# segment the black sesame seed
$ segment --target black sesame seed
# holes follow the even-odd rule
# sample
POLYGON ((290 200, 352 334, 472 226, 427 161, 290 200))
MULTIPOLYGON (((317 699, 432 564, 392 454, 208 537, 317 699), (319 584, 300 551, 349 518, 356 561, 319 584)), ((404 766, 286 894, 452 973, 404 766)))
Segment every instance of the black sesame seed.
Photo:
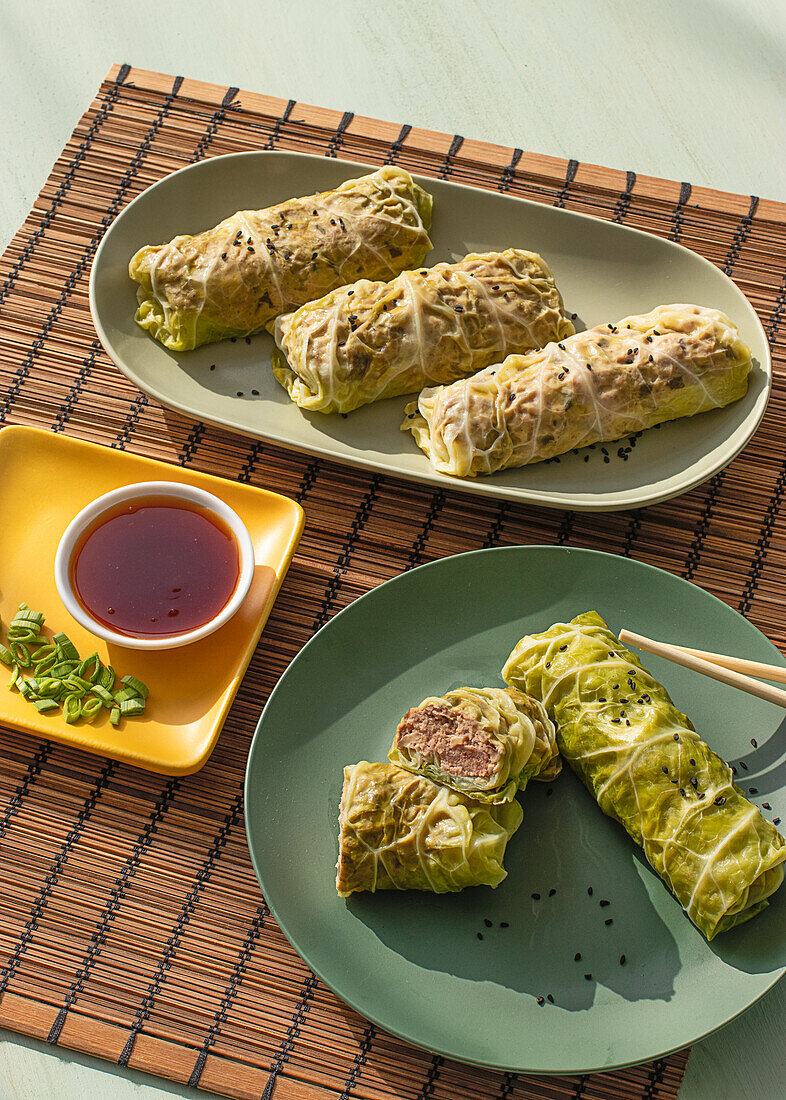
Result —
POLYGON ((225 252, 221 254, 221 258, 222 260, 226 260, 227 258, 227 253, 225 252))
POLYGON ((763 802, 761 807, 767 810, 771 810, 771 805, 767 802, 763 802))
POLYGON ((668 768, 666 765, 662 765, 662 770, 664 774, 668 774, 668 768))
POLYGON ((736 776, 737 775, 737 771, 736 766, 732 766, 731 768, 732 774, 736 776))
POLYGON ((483 935, 481 932, 477 932, 477 937, 479 940, 483 940, 483 935))
POLYGON ((536 999, 538 1005, 543 1006, 545 1002, 545 1001, 544 997, 540 996, 539 995, 536 999))
POLYGON ((484 923, 487 928, 491 928, 493 926, 493 922, 490 920, 486 918, 484 918, 484 923))
POLYGON ((698 792, 697 796, 700 800, 705 798, 705 792, 698 792))
POLYGON ((244 395, 243 391, 237 391, 236 394, 237 397, 243 397, 244 395))
POLYGON ((556 894, 556 890, 557 889, 553 888, 549 890, 549 894, 547 896, 552 897, 556 894))
POLYGON ((494 290, 498 290, 499 288, 499 284, 494 284, 491 289, 494 290))
POLYGON ((533 900, 540 900, 541 896, 540 893, 534 892, 531 895, 531 896, 533 900))
POLYGON ((610 905, 610 901, 605 899, 601 899, 599 903, 600 907, 607 907, 610 905))
POLYGON ((604 921, 606 926, 613 924, 613 918, 609 918, 604 921))
POLYGON ((676 733, 673 735, 673 739, 678 742, 679 740, 679 734, 676 733))
POLYGON ((317 256, 317 252, 313 252, 311 256, 311 261, 316 260, 317 256))
POLYGON ((336 223, 336 220, 333 218, 330 219, 330 224, 333 225, 337 224, 336 223))
POLYGON ((751 738, 750 740, 750 744, 755 748, 759 747, 758 746, 758 742, 755 738, 751 738))
POLYGON ((245 343, 249 346, 251 342, 251 338, 248 336, 247 336, 245 338, 245 343))
POLYGON ((212 371, 213 371, 216 369, 216 365, 214 364, 212 364, 209 369, 212 371))
POLYGON ((758 788, 754 787, 750 787, 749 789, 749 793, 754 794, 754 795, 758 793, 758 788))
POLYGON ((580 952, 577 952, 574 956, 574 961, 576 962, 580 961, 582 957, 580 952))
POLYGON ((256 389, 252 389, 252 391, 251 392, 253 396, 258 396, 260 392, 256 389))
POLYGON ((693 777, 690 777, 690 783, 696 790, 697 786, 697 779, 695 776, 691 776, 693 777))
POLYGON ((230 337, 230 342, 235 343, 237 339, 237 338, 233 336, 234 337, 230 337))
POLYGON ((589 462, 589 455, 585 455, 584 458, 584 463, 589 462))
POLYGON ((593 888, 590 886, 587 891, 588 895, 591 896, 592 896, 593 892, 593 888))
POLYGON ((741 766, 743 770, 747 771, 748 770, 748 766, 747 765, 744 761, 740 761, 740 766, 741 766))
POLYGON ((719 806, 724 804, 726 800, 724 796, 719 796, 714 800, 714 804, 719 805, 719 806))
POLYGON ((462 313, 464 311, 462 306, 454 306, 454 311, 458 313, 462 313))
POLYGON ((691 766, 695 767, 696 765, 695 759, 691 758, 690 761, 689 760, 691 766))
POLYGON ((589 980, 588 981, 592 980, 592 974, 590 973, 588 973, 584 975, 585 980, 589 980))
POLYGON ((509 922, 503 921, 501 922, 500 923, 500 928, 508 928, 509 926, 509 922))
POLYGON ((781 817, 777 817, 773 819, 773 823, 775 826, 779 825, 781 821, 781 817))
POLYGON ((553 995, 549 993, 547 996, 547 1000, 552 1004, 554 1004, 554 999, 553 995))
POLYGON ((619 965, 624 966, 626 962, 626 956, 622 953, 619 960, 619 965))

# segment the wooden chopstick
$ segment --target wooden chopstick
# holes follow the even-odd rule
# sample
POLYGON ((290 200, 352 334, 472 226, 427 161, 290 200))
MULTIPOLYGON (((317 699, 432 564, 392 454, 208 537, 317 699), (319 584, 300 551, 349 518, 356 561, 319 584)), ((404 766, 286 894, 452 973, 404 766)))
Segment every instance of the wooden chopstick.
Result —
POLYGON ((768 665, 721 655, 716 655, 650 639, 628 630, 621 630, 619 637, 621 642, 661 657, 756 696, 786 709, 786 692, 736 670, 740 666, 765 670, 762 674, 775 679, 773 673, 777 672, 777 680, 785 682, 784 670, 768 665))

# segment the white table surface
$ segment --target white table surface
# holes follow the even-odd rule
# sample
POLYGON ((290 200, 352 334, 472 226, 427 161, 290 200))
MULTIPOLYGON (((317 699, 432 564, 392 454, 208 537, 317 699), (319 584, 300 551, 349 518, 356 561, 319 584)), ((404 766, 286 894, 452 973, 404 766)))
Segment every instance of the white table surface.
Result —
MULTIPOLYGON (((537 151, 786 201, 786 7, 783 0, 459 0, 137 0, 125 4, 105 0, 0 0, 0 149, 0 247, 5 245, 28 211, 51 166, 113 61, 144 67, 537 151)), ((693 1049, 680 1100, 784 1100, 786 1091, 786 983, 782 983, 740 1018, 693 1049)), ((0 1030, 0 1100, 132 1100, 193 1096, 197 1093, 0 1030)))

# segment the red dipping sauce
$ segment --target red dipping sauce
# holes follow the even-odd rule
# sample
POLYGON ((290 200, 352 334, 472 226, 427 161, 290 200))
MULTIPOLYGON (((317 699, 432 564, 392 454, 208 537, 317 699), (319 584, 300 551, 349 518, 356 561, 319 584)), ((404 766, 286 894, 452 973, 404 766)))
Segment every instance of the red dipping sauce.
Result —
POLYGON ((233 532, 215 513, 180 498, 149 496, 124 502, 104 512, 82 533, 71 558, 71 584, 78 601, 91 616, 110 630, 137 638, 182 634, 202 627, 216 617, 233 595, 240 573, 240 555, 233 532))

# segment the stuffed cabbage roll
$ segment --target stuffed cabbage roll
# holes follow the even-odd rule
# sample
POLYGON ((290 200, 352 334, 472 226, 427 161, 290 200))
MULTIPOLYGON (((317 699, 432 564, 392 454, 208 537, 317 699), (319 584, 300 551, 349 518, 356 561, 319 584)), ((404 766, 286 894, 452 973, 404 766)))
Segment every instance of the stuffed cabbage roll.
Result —
POLYGON ((597 612, 590 612, 519 641, 502 671, 507 682, 538 697, 555 720, 560 751, 607 815, 617 820, 644 850, 648 860, 707 939, 750 919, 767 905, 767 898, 783 883, 786 841, 734 784, 731 768, 701 739, 686 716, 675 707, 664 687, 623 647, 597 612))
POLYGON ((537 462, 598 442, 611 441, 670 420, 693 415, 729 404, 745 395, 751 363, 751 349, 741 340, 733 323, 719 311, 694 305, 666 305, 644 315, 626 317, 615 325, 601 325, 526 355, 513 355, 469 378, 441 388, 424 389, 417 401, 407 405, 403 430, 411 431, 437 471, 465 478, 537 462))
POLYGON ((540 702, 515 689, 461 687, 440 697, 430 697, 406 712, 397 729, 389 759, 398 765, 482 802, 493 803, 508 801, 533 778, 544 780, 556 777, 561 766, 555 739, 554 726, 540 702))
POLYGON ((564 314, 562 299, 547 264, 538 255, 516 248, 499 253, 471 254, 458 263, 441 263, 432 268, 404 272, 391 282, 371 282, 366 279, 335 291, 277 320, 274 334, 279 351, 274 353, 274 374, 299 406, 312 411, 345 413, 379 399, 416 391, 425 385, 451 382, 499 360, 509 353, 527 351, 571 334, 575 330, 564 314))
POLYGON ((430 249, 431 196, 418 186, 404 169, 389 166, 323 193, 284 201, 264 210, 237 212, 214 228, 193 236, 179 235, 167 244, 142 247, 130 261, 129 276, 139 284, 136 321, 169 349, 184 351, 227 337, 247 336, 262 330, 272 319, 359 277, 390 279, 404 269, 420 264, 430 249))
POLYGON ((336 889, 341 898, 358 891, 415 889, 440 893, 455 892, 469 886, 486 885, 495 887, 507 876, 502 864, 507 843, 524 818, 520 805, 515 801, 493 806, 482 805, 390 763, 360 763, 345 767, 339 820, 340 828, 336 889))

